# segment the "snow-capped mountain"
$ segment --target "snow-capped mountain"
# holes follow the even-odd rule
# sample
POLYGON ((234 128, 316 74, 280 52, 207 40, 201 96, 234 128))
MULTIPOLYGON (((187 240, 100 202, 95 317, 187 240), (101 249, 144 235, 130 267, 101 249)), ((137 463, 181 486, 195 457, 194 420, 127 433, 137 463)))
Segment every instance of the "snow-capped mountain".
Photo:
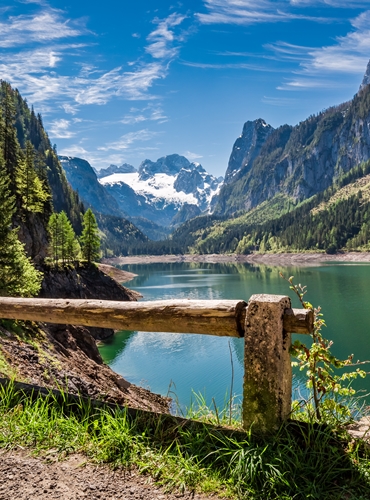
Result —
MULTIPOLYGON (((104 177, 100 177, 99 181, 116 200, 121 210, 132 217, 143 217, 163 226, 170 226, 178 213, 183 207, 196 206, 200 212, 208 212, 211 206, 212 198, 218 193, 223 180, 222 177, 217 178, 207 173, 199 163, 192 163, 183 156, 173 154, 159 159, 155 162, 148 160, 143 161, 137 171, 113 173, 104 177)), ((187 210, 189 214, 195 211, 187 210)))

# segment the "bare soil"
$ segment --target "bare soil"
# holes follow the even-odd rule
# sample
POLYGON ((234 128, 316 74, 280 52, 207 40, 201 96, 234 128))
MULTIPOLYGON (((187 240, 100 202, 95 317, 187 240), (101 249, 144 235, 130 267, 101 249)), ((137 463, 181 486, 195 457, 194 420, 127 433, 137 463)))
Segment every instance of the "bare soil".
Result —
POLYGON ((81 455, 73 455, 64 461, 58 461, 58 457, 52 451, 45 458, 36 458, 31 456, 24 451, 16 451, 4 452, 0 453, 0 500, 78 500, 82 499, 97 500, 172 500, 180 498, 184 500, 217 500, 216 497, 210 497, 188 493, 183 495, 167 493, 161 488, 156 486, 151 479, 145 476, 141 476, 134 470, 119 469, 113 470, 105 465, 95 465, 86 463, 86 458, 81 455))
MULTIPOLYGON (((127 271, 126 271, 119 269, 111 265, 99 263, 98 266, 99 270, 113 279, 119 283, 123 283, 131 280, 138 275, 127 271)), ((132 289, 131 292, 133 292, 132 289)))
POLYGON ((291 265, 312 266, 327 262, 370 262, 370 252, 349 252, 347 253, 339 253, 331 255, 324 253, 279 253, 239 255, 237 254, 218 254, 196 255, 187 254, 185 255, 174 255, 134 256, 120 257, 105 259, 103 263, 112 265, 137 264, 188 262, 221 263, 251 263, 273 265, 291 265))

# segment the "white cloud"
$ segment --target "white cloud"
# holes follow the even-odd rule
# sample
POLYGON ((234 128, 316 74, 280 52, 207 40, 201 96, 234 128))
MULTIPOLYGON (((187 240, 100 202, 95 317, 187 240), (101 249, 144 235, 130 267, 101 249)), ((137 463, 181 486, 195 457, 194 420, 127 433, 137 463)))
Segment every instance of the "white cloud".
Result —
POLYGON ((89 153, 86 149, 79 145, 75 144, 74 145, 70 145, 62 149, 57 153, 63 156, 82 157, 80 158, 86 159, 89 161, 91 161, 87 158, 89 157, 89 153))
POLYGON ((248 25, 258 23, 281 22, 297 19, 307 19, 318 22, 327 22, 327 18, 308 16, 295 12, 288 9, 293 5, 287 0, 204 0, 204 4, 208 12, 206 13, 197 13, 196 16, 202 24, 225 24, 248 25))
POLYGON ((264 96, 261 100, 263 103, 274 106, 283 107, 289 106, 296 105, 301 103, 302 102, 294 98, 274 97, 264 96))
POLYGON ((330 89, 348 87, 348 84, 339 80, 331 80, 323 78, 302 78, 298 77, 291 80, 284 82, 276 88, 279 90, 284 90, 297 91, 317 89, 330 89))
POLYGON ((194 160, 203 158, 203 156, 199 154, 190 151, 186 151, 183 155, 184 156, 191 161, 195 161, 194 160))
POLYGON ((55 120, 50 123, 49 128, 49 132, 50 136, 54 139, 63 138, 63 139, 67 139, 71 138, 75 136, 75 133, 70 130, 71 123, 69 120, 63 119, 58 119, 60 120, 55 120))
POLYGON ((174 46, 174 42, 176 41, 176 37, 174 33, 171 29, 181 24, 187 16, 185 16, 174 13, 164 19, 158 20, 157 18, 154 22, 159 26, 152 32, 151 32, 147 38, 149 44, 145 49, 154 59, 171 59, 178 55, 178 47, 174 46))
POLYGON ((63 74, 60 68, 64 67, 66 60, 71 61, 69 67, 73 69, 86 52, 78 51, 87 44, 60 44, 58 39, 69 37, 77 37, 88 32, 84 27, 76 29, 69 20, 63 18, 63 13, 49 8, 44 8, 37 15, 29 16, 8 17, 7 21, 0 23, 0 46, 9 51, 0 53, 0 71, 1 77, 20 89, 25 97, 33 103, 43 104, 52 102, 71 114, 76 114, 80 105, 103 105, 114 98, 119 97, 129 100, 151 100, 157 97, 149 93, 155 82, 167 76, 171 60, 178 55, 182 37, 174 33, 186 17, 175 13, 164 19, 155 19, 156 28, 148 35, 145 50, 152 60, 140 60, 132 64, 129 70, 122 67, 103 69, 84 61, 78 64, 81 69, 77 75, 63 74), (21 44, 28 49, 15 51, 14 47, 21 44), (48 47, 43 46, 48 41, 48 47))
POLYGON ((312 88, 324 88, 332 85, 335 87, 343 87, 347 86, 347 82, 339 79, 333 80, 331 75, 336 74, 348 75, 352 74, 361 76, 360 75, 364 74, 370 55, 370 11, 366 11, 351 21, 353 30, 344 36, 338 37, 333 45, 315 48, 311 47, 302 47, 280 42, 272 46, 267 47, 274 51, 277 57, 283 60, 293 60, 300 61, 299 68, 296 72, 297 76, 279 86, 280 90, 292 90, 312 88))
POLYGON ((33 42, 44 43, 70 37, 75 37, 81 35, 83 30, 72 27, 70 21, 62 19, 60 12, 52 9, 47 9, 33 16, 30 15, 12 16, 8 18, 7 22, 0 22, 0 47, 7 48, 23 45, 33 42))
POLYGON ((68 103, 65 103, 61 105, 62 109, 66 112, 65 113, 74 115, 77 114, 79 108, 78 107, 68 103))
POLYGON ((164 123, 169 119, 165 115, 162 108, 159 106, 154 107, 150 105, 145 108, 141 110, 135 108, 131 109, 129 114, 125 115, 121 121, 121 123, 126 124, 134 124, 146 121, 155 121, 159 123, 164 123))
POLYGON ((119 151, 126 150, 135 142, 140 141, 145 141, 150 140, 158 134, 147 129, 143 129, 138 131, 128 133, 124 135, 117 141, 109 143, 104 146, 98 148, 98 150, 104 151, 108 151, 112 150, 119 151))
POLYGON ((304 7, 307 6, 316 6, 319 4, 323 4, 331 7, 342 8, 365 8, 370 4, 370 0, 290 0, 290 3, 294 6, 304 7))

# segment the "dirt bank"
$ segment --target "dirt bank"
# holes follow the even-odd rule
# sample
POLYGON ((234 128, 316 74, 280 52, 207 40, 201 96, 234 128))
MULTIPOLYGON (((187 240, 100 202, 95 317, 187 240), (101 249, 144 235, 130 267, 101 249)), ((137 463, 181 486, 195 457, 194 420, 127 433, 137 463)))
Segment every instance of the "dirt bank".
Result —
MULTIPOLYGON (((107 275, 119 283, 123 283, 132 280, 135 276, 136 278, 137 274, 121 270, 111 265, 99 263, 98 266, 99 270, 100 270, 107 275)), ((141 295, 136 292, 133 293, 135 293, 139 296, 141 295)), ((133 292, 132 289, 131 292, 133 292)))
MULTIPOLYGON (((26 322, 14 327, 11 321, 1 321, 0 326, 0 375, 6 377, 14 377, 16 380, 51 388, 62 388, 74 394, 80 393, 84 396, 118 403, 122 405, 162 412, 169 412, 169 399, 132 384, 117 374, 104 364, 97 347, 96 340, 104 339, 115 333, 111 329, 26 322)), ((129 301, 135 301, 138 294, 122 286, 95 266, 79 265, 74 268, 45 268, 41 296, 47 298, 78 298, 129 301)))
POLYGON ((190 262, 219 263, 235 262, 246 263, 258 263, 270 265, 300 265, 305 266, 312 265, 316 265, 327 262, 370 262, 370 252, 351 252, 347 253, 341 253, 330 255, 323 253, 290 253, 268 254, 253 254, 245 255, 229 254, 185 255, 133 256, 105 259, 103 263, 112 265, 135 264, 190 262))

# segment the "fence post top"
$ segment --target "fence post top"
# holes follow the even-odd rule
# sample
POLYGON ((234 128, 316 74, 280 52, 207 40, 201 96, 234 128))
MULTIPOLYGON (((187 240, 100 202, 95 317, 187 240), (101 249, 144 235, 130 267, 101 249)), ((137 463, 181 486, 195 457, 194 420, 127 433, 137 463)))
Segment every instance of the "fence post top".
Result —
POLYGON ((270 303, 279 304, 284 303, 284 306, 288 300, 289 302, 289 306, 287 307, 290 307, 290 299, 288 296, 284 295, 262 294, 255 294, 250 297, 248 303, 256 302, 265 303, 270 303))

